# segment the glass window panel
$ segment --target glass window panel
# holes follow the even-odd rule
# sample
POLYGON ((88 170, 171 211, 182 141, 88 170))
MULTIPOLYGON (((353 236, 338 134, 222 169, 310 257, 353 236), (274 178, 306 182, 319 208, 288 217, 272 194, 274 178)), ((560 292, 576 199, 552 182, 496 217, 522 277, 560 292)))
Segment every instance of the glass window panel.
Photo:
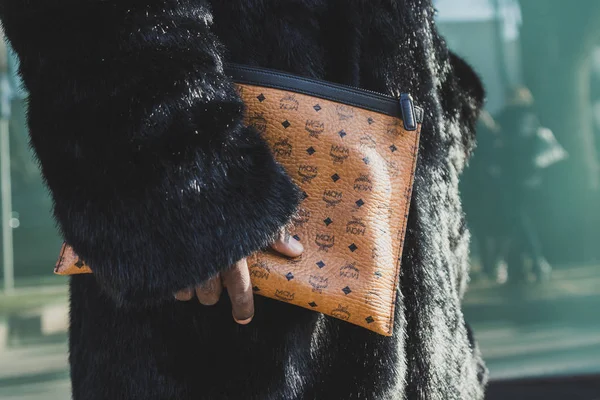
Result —
POLYGON ((578 0, 577 5, 561 0, 437 0, 438 24, 451 49, 470 62, 482 78, 487 90, 487 121, 481 121, 478 133, 479 146, 462 183, 462 195, 472 235, 472 282, 465 299, 465 314, 474 328, 493 379, 591 374, 600 372, 600 318, 597 310, 600 303, 600 245, 600 209, 598 155, 600 139, 600 50, 599 31, 600 1, 578 0), (567 152, 569 158, 561 158, 561 148, 567 152))

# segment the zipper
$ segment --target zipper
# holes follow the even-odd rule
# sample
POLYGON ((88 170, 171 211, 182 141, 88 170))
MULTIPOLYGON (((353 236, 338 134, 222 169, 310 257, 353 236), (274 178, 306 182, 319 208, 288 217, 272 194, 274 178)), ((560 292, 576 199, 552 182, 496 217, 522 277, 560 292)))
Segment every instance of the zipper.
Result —
POLYGON ((422 122, 423 110, 419 107, 415 106, 412 97, 407 93, 402 93, 400 98, 361 88, 339 84, 313 78, 307 78, 276 70, 258 67, 235 64, 227 64, 225 68, 225 74, 231 78, 235 83, 261 86, 299 93, 373 111, 402 119, 406 131, 415 131, 418 124, 422 122))

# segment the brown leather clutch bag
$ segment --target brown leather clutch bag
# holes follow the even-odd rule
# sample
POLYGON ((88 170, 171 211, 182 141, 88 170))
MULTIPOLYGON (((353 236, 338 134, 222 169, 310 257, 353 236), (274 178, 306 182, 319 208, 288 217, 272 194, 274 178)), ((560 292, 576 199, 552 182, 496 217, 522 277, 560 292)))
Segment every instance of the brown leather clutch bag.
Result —
MULTIPOLYGON (((350 322, 386 336, 392 335, 395 302, 403 244, 413 183, 423 111, 413 105, 409 95, 403 94, 399 99, 373 92, 259 68, 231 65, 227 72, 236 83, 246 106, 246 123, 256 128, 270 145, 274 155, 304 192, 304 200, 291 228, 291 234, 305 245, 305 253, 301 258, 288 260, 268 252, 258 252, 248 259, 255 294, 300 306, 350 322)), ((55 270, 60 275, 91 273, 91 269, 65 243, 55 270)))

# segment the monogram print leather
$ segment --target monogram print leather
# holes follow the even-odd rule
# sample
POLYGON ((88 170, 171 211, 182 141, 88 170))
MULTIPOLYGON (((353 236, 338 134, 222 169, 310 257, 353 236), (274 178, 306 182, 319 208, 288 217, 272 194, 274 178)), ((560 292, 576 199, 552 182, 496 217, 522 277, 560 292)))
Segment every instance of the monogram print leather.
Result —
MULTIPOLYGON (((305 253, 298 259, 287 259, 269 251, 253 254, 248 260, 255 294, 307 308, 363 327, 386 336, 392 335, 395 301, 400 269, 400 264, 416 164, 421 126, 415 131, 406 131, 401 119, 355 107, 293 92, 250 85, 237 85, 246 106, 246 123, 255 127, 269 144, 275 157, 302 190, 304 199, 288 232, 305 246, 305 253)), ((65 275, 93 272, 68 246, 64 244, 55 273, 65 275)))

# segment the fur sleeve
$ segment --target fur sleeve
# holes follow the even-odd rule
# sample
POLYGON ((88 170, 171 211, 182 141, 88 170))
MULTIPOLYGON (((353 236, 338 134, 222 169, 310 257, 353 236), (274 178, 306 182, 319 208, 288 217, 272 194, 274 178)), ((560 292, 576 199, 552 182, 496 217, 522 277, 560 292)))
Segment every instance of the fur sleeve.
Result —
POLYGON ((298 203, 297 189, 279 166, 256 131, 242 125, 243 104, 222 70, 222 49, 210 30, 212 16, 204 0, 1 0, 0 13, 5 31, 21 62, 21 74, 29 95, 29 123, 31 140, 54 201, 54 214, 63 236, 92 268, 99 283, 119 304, 147 304, 172 298, 175 291, 203 282, 236 261, 267 245, 290 217, 298 203))

